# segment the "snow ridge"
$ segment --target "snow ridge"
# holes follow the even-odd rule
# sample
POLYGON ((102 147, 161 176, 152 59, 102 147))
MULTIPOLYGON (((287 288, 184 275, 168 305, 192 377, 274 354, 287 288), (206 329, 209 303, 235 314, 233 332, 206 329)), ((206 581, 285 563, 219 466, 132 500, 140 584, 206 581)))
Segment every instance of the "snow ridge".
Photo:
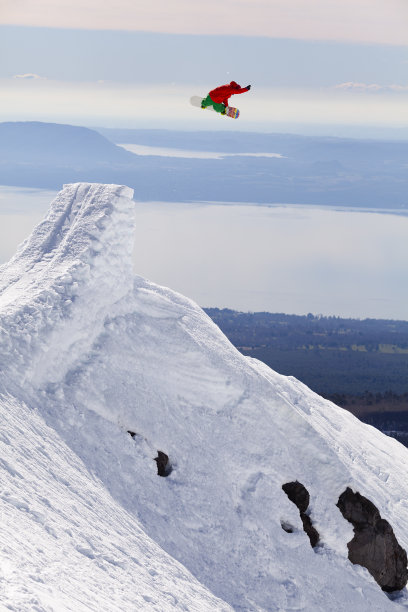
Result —
MULTIPOLYGON (((227 602, 236 610, 381 611, 408 607, 406 590, 389 599, 365 569, 349 563, 346 547, 353 530, 335 505, 348 485, 375 503, 383 517, 390 522, 401 545, 408 548, 408 487, 405 476, 408 466, 408 451, 403 447, 317 395, 293 378, 283 377, 257 361, 243 357, 197 305, 181 295, 132 274, 133 206, 131 189, 110 185, 76 184, 66 186, 53 203, 50 212, 9 263, 0 269, 0 302, 1 382, 8 393, 3 400, 5 414, 21 414, 15 422, 7 421, 8 459, 0 467, 2 476, 14 485, 0 500, 34 520, 24 487, 33 471, 32 497, 38 501, 45 526, 57 521, 33 488, 40 477, 50 498, 53 487, 62 485, 61 497, 73 510, 61 520, 53 542, 66 552, 68 579, 75 584, 70 555, 86 557, 80 568, 90 590, 104 584, 93 573, 107 557, 117 559, 111 546, 96 537, 94 524, 120 548, 123 564, 109 584, 121 585, 116 608, 129 609, 129 580, 138 574, 124 539, 134 530, 144 572, 146 557, 158 564, 158 594, 154 604, 137 599, 137 609, 172 609, 164 593, 168 576, 179 586, 176 609, 184 593, 186 609, 228 610, 227 602), (313 550, 301 525, 299 514, 282 489, 282 484, 299 479, 310 493, 310 516, 321 537, 321 545, 313 550), (158 449, 168 454, 173 470, 167 478, 158 478, 153 459, 158 449), (76 520, 84 537, 76 546, 62 534, 76 520), (88 510, 76 499, 79 493, 83 501, 98 496, 98 509, 88 510), (33 447, 26 451, 21 431, 25 422, 33 447), (62 458, 54 472, 49 468, 61 447, 62 458), (183 582, 190 571, 201 584, 191 578, 192 591, 183 582), (37 453, 45 438, 46 461, 37 453), (293 533, 282 530, 281 522, 292 524, 293 533), (164 554, 166 569, 156 556, 164 554), (55 483, 66 470, 63 484, 55 483)), ((26 578, 34 571, 22 560, 22 547, 8 557, 26 578)), ((54 590, 65 588, 54 573, 51 581, 54 590)), ((111 610, 101 593, 97 610, 111 610)), ((36 559, 36 575, 44 578, 45 567, 36 559)), ((47 600, 28 579, 42 606, 47 600)), ((53 564, 62 562, 50 545, 53 564)), ((15 535, 12 529, 5 535, 11 543, 15 535)), ((83 593, 83 610, 90 604, 83 593)), ((10 526, 18 522, 10 515, 10 526)))

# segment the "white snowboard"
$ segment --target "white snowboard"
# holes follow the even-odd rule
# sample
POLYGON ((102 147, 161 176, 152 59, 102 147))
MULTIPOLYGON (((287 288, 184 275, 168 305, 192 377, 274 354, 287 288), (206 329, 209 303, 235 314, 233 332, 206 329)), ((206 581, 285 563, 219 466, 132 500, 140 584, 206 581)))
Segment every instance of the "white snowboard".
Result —
MULTIPOLYGON (((226 108, 226 114, 223 116, 227 116, 235 119, 238 118, 239 114, 239 110, 237 108, 228 106, 226 108)), ((204 98, 199 96, 192 96, 190 99, 190 103, 194 106, 201 108, 201 102, 202 102, 204 98)), ((212 106, 209 106, 205 108, 213 111, 216 112, 212 106)))
MULTIPOLYGON (((192 96, 190 99, 190 103, 194 106, 201 108, 201 104, 204 98, 199 96, 192 96)), ((215 112, 212 106, 211 107, 207 107, 209 108, 215 112)))

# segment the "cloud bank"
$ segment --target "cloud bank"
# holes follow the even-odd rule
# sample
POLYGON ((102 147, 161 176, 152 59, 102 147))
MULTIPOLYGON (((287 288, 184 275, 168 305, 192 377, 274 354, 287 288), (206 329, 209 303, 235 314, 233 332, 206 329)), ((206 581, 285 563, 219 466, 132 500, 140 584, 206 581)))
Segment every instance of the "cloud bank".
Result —
POLYGON ((397 85, 399 84, 384 85, 373 83, 369 84, 360 82, 346 82, 336 85, 335 88, 336 90, 351 91, 369 93, 383 92, 408 93, 408 85, 397 85))
POLYGON ((34 73, 27 73, 23 74, 19 74, 13 75, 13 78, 16 79, 37 80, 46 80, 46 77, 44 77, 34 73))
MULTIPOLYGON (((221 118, 209 112, 203 113, 190 105, 189 100, 193 89, 189 86, 138 86, 104 83, 67 83, 48 80, 18 79, 0 80, 2 91, 2 106, 0 110, 0 121, 27 120, 49 121, 91 126, 122 127, 174 128, 191 129, 217 129, 221 124, 216 121, 221 118)), ((407 96, 385 93, 381 96, 363 91, 358 95, 346 95, 339 89, 329 89, 321 90, 256 88, 256 95, 244 97, 238 102, 241 113, 239 121, 222 122, 222 129, 268 131, 273 125, 286 123, 291 126, 301 123, 312 125, 346 125, 363 126, 367 125, 396 127, 407 126, 407 96)))

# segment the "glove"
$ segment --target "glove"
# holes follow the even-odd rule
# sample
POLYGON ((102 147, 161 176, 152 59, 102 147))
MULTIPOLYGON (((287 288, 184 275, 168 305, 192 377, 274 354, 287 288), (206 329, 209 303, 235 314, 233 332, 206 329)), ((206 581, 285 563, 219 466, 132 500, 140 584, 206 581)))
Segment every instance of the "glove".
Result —
POLYGON ((247 85, 247 90, 250 90, 251 89, 251 85, 247 85))

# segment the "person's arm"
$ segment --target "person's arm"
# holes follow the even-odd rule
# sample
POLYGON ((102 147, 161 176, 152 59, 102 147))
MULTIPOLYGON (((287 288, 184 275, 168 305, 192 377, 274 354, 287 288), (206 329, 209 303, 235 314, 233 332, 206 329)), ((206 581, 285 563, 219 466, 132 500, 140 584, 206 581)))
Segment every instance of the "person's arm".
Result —
POLYGON ((240 88, 236 90, 234 90, 233 94, 240 94, 249 91, 251 89, 251 85, 249 85, 244 88, 240 88))

